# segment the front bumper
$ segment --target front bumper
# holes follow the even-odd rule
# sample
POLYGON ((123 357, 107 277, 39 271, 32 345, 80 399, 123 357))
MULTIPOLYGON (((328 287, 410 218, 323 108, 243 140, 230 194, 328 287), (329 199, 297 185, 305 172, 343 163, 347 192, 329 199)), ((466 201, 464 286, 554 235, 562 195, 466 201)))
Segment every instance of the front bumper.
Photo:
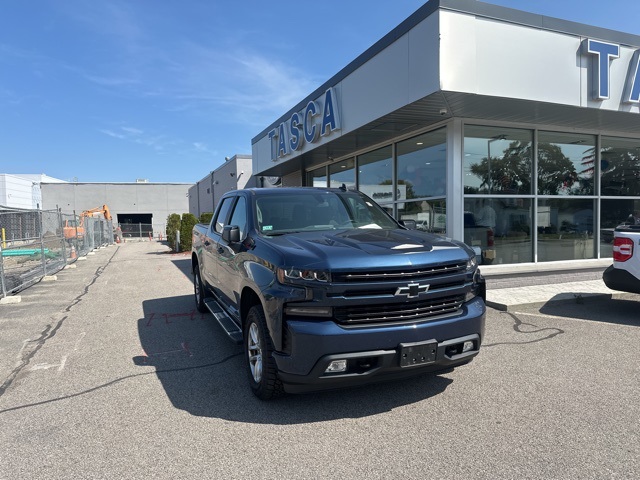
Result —
POLYGON ((331 321, 289 321, 288 326, 291 349, 289 354, 275 353, 274 357, 286 391, 294 393, 356 385, 411 376, 417 374, 451 368, 468 362, 477 355, 484 335, 486 306, 480 297, 464 304, 460 315, 404 325, 352 328, 342 327, 331 321), (433 342, 435 354, 428 362, 406 367, 401 366, 401 345, 418 342, 433 342), (342 373, 326 373, 326 369, 333 360, 347 359, 347 370, 342 373), (473 341, 473 349, 462 354, 461 344, 473 341))

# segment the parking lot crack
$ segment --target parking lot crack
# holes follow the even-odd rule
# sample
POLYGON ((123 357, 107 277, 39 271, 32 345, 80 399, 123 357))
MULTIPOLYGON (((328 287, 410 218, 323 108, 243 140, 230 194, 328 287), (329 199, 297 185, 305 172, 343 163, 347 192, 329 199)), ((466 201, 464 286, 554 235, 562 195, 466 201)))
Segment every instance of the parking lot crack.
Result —
POLYGON ((182 367, 164 369, 134 374, 121 377, 83 391, 56 398, 41 401, 28 404, 20 405, 0 410, 0 414, 23 409, 70 399, 86 395, 112 386, 130 379, 157 374, 175 373, 219 366, 234 358, 243 354, 241 353, 234 353, 214 362, 201 365, 182 367))
POLYGON ((48 339, 52 338, 57 332, 66 318, 66 315, 53 326, 48 324, 37 339, 27 341, 21 351, 20 359, 15 367, 0 387, 0 397, 3 395, 19 374, 30 362, 35 355, 42 347, 48 339))
MULTIPOLYGON (((14 368, 0 386, 0 397, 2 397, 7 390, 25 367, 27 367, 32 359, 48 340, 54 336, 68 317, 69 316, 65 316, 54 324, 48 324, 36 339, 27 341, 21 350, 19 360, 14 368)), ((70 312, 73 307, 79 303, 88 292, 112 261, 119 249, 119 246, 105 265, 97 268, 90 282, 84 287, 83 292, 74 299, 63 311, 70 312)))

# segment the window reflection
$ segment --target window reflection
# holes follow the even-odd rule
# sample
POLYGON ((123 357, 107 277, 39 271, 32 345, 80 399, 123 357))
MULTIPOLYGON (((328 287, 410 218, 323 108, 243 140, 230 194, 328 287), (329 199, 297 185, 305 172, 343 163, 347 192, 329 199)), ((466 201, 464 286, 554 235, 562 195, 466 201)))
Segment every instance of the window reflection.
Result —
POLYGON ((585 135, 549 132, 540 132, 538 144, 538 193, 542 195, 593 195, 594 191, 595 137, 591 135, 585 135))
POLYGON ((327 180, 326 167, 322 167, 312 171, 307 172, 307 185, 315 187, 327 187, 327 180))
POLYGON ((640 199, 620 198, 618 199, 605 199, 601 200, 600 235, 600 256, 604 258, 613 256, 613 247, 614 229, 619 225, 626 223, 634 223, 633 216, 634 212, 640 212, 640 199))
POLYGON ((398 167, 397 165, 398 184, 406 186, 406 199, 426 197, 444 196, 446 192, 446 129, 441 129, 436 131, 423 134, 397 144, 398 167))
POLYGON ((480 198, 465 199, 464 206, 464 241, 475 250, 479 262, 483 264, 494 264, 531 262, 533 258, 532 221, 532 204, 531 199, 523 199, 502 197, 480 198))
POLYGON ((601 151, 601 194, 604 196, 640 195, 640 141, 636 140, 624 139, 608 137, 603 137, 601 151))
MULTIPOLYGON (((392 149, 390 145, 371 152, 358 156, 359 190, 374 200, 378 203, 388 202, 394 200, 394 191, 392 183, 392 149)), ((406 198, 406 185, 398 185, 396 194, 398 199, 406 198)))
POLYGON ((510 195, 531 193, 532 163, 532 131, 528 130, 478 126, 465 126, 464 153, 464 192, 468 194, 488 193, 510 195))
POLYGON ((401 220, 414 220, 416 223, 416 228, 419 230, 432 233, 442 234, 446 234, 446 200, 438 200, 428 201, 409 202, 405 202, 398 206, 398 215, 401 220))
POLYGON ((347 187, 355 186, 355 160, 352 158, 330 165, 329 170, 329 186, 333 188, 340 188, 343 184, 347 187))
POLYGON ((538 232, 538 261, 551 261, 595 258, 594 234, 594 200, 588 199, 539 199, 538 204, 537 218, 538 232))

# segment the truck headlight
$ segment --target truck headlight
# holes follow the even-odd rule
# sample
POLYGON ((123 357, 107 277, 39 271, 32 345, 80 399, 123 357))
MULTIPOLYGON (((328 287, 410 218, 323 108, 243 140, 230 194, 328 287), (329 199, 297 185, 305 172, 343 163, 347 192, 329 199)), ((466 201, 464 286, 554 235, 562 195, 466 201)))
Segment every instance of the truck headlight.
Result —
POLYGON ((277 278, 280 283, 293 283, 318 282, 327 283, 331 281, 330 272, 305 269, 289 268, 278 268, 277 273, 277 278))
POLYGON ((477 266, 477 260, 475 256, 473 256, 468 258, 466 268, 467 272, 469 272, 476 268, 477 266))
POLYGON ((485 280, 481 273, 479 269, 476 269, 473 275, 473 280, 471 288, 465 295, 465 303, 473 299, 478 296, 482 298, 486 303, 486 285, 485 280))

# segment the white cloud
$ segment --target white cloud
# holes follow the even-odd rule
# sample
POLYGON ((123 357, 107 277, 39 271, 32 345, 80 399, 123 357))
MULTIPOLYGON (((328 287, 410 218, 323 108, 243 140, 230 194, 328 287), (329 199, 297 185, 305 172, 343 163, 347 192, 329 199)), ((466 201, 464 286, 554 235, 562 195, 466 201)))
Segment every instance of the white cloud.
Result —
POLYGON ((145 146, 150 148, 157 152, 162 152, 169 147, 181 143, 180 140, 171 139, 163 135, 146 134, 143 130, 131 127, 122 126, 115 130, 111 129, 100 129, 99 131, 104 134, 113 138, 145 146))

